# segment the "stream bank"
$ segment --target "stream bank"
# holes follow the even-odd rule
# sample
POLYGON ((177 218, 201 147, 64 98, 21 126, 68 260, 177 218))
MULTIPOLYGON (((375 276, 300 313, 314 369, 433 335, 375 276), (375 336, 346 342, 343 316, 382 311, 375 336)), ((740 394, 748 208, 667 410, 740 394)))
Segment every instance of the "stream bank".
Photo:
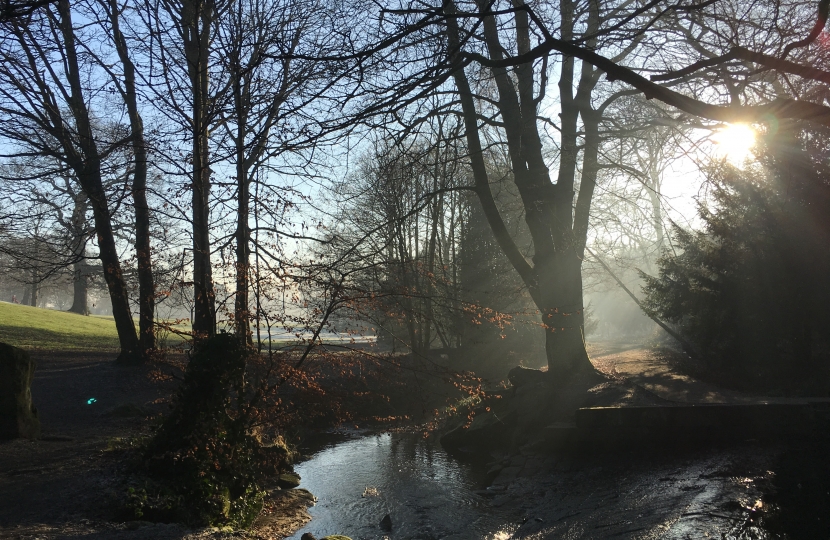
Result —
POLYGON ((746 445, 737 447, 665 452, 658 449, 549 456, 540 460, 537 453, 520 454, 510 457, 493 482, 491 504, 495 509, 508 508, 520 514, 522 523, 510 538, 517 540, 568 538, 629 538, 648 539, 725 538, 773 538, 758 519, 773 481, 772 469, 781 449, 746 445))
MULTIPOLYGON (((663 450, 646 446, 626 449, 596 448, 596 452, 571 453, 520 445, 513 450, 487 452, 481 465, 448 455, 431 440, 423 440, 419 435, 393 434, 343 438, 309 454, 318 461, 297 464, 303 483, 319 500, 308 511, 316 517, 307 526, 318 538, 333 533, 353 534, 352 539, 388 537, 392 540, 432 538, 478 539, 611 538, 707 538, 787 538, 784 534, 806 523, 811 527, 806 534, 791 534, 790 538, 830 538, 821 520, 829 516, 827 446, 820 446, 807 454, 802 446, 745 442, 728 446, 663 450), (393 530, 385 531, 378 526, 389 512, 393 530)), ((45 428, 39 441, 16 440, 0 444, 0 539, 170 540, 271 539, 281 537, 276 529, 233 531, 208 528, 195 530, 176 524, 114 521, 108 505, 117 488, 118 463, 110 449, 114 441, 135 435, 147 426, 142 412, 163 410, 171 388, 148 382, 140 368, 114 368, 109 355, 49 355, 39 356, 33 392, 45 428)), ((686 395, 703 395, 693 384, 686 395)), ((626 393, 637 404, 642 393, 626 393)))

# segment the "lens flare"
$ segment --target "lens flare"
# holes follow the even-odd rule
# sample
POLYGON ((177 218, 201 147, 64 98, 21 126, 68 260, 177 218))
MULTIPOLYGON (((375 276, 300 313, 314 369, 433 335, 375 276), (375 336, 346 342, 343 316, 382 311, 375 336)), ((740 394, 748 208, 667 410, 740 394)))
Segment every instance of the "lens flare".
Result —
POLYGON ((737 166, 743 165, 746 160, 751 157, 751 151, 756 142, 756 132, 752 127, 746 124, 730 124, 717 130, 709 139, 715 144, 715 153, 717 157, 724 159, 737 166))

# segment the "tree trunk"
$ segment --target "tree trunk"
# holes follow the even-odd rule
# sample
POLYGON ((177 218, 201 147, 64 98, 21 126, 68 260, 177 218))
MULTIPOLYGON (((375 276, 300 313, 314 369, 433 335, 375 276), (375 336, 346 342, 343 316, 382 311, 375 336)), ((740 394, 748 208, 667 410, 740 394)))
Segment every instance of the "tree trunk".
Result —
POLYGON ((236 256, 236 273, 235 322, 236 331, 238 338, 249 344, 252 344, 252 333, 250 329, 249 294, 249 283, 250 235, 249 218, 250 188, 247 171, 245 165, 244 134, 240 132, 237 140, 237 167, 238 201, 236 256))
POLYGON ((566 377, 572 373, 585 371, 593 369, 586 351, 584 339, 584 316, 581 265, 582 261, 574 254, 565 253, 554 257, 551 268, 539 267, 539 285, 541 301, 537 302, 545 330, 546 345, 545 349, 548 361, 549 373, 556 378, 566 377))
POLYGON ((408 335, 409 346, 414 356, 420 356, 421 352, 419 344, 419 334, 417 330, 417 323, 415 319, 415 303, 413 297, 413 288, 410 274, 414 268, 414 264, 410 264, 409 257, 409 250, 407 249, 405 235, 403 229, 404 225, 400 224, 397 228, 398 248, 401 274, 400 277, 403 288, 403 303, 405 318, 405 322, 408 335))
POLYGON ((74 206, 70 229, 73 255, 76 259, 73 270, 73 303, 69 311, 77 314, 88 315, 88 285, 87 266, 84 258, 86 245, 86 234, 87 230, 86 217, 88 206, 88 199, 85 192, 81 190, 74 195, 74 206))
POLYGON ((663 225, 662 207, 660 199, 661 193, 661 178, 656 166, 657 158, 650 156, 649 177, 651 184, 650 188, 648 192, 652 208, 652 219, 657 241, 657 251, 661 254, 665 241, 665 237, 663 225))
POLYGON ((135 246, 137 258, 139 287, 139 332, 140 350, 143 357, 147 357, 156 347, 156 341, 154 323, 155 289, 151 258, 150 235, 150 212, 146 197, 146 163, 145 161, 143 174, 144 180, 136 180, 133 184, 133 196, 135 207, 135 215, 136 229, 135 246))
POLYGON ((250 101, 247 94, 248 86, 243 87, 244 79, 238 50, 234 50, 233 64, 234 68, 234 107, 236 114, 236 136, 235 141, 237 189, 236 270, 236 284, 234 314, 235 328, 238 339, 252 345, 252 333, 250 328, 249 293, 249 278, 251 233, 249 225, 250 205, 250 195, 249 162, 246 155, 246 141, 248 125, 248 109, 247 105, 250 101))
MULTIPOLYGON (((560 69, 561 133, 559 168, 556 185, 552 183, 545 161, 537 125, 537 102, 534 95, 534 77, 532 64, 517 65, 513 73, 502 67, 490 67, 498 92, 498 104, 515 182, 522 199, 527 226, 533 240, 534 253, 532 266, 518 248, 509 233, 493 198, 478 129, 478 117, 472 92, 464 70, 459 68, 453 73, 461 103, 476 190, 485 216, 499 245, 526 285, 541 314, 546 330, 546 352, 550 374, 559 377, 592 368, 584 344, 581 265, 594 178, 583 178, 578 205, 582 211, 574 217, 574 193, 579 146, 577 121, 581 112, 586 113, 585 102, 590 109, 590 95, 596 79, 594 71, 584 67, 578 90, 574 97, 574 59, 565 57, 560 69)), ((489 3, 480 0, 479 5, 485 42, 491 61, 500 62, 506 49, 500 43, 500 34, 489 3)), ((531 46, 528 13, 518 9, 515 14, 517 51, 520 55, 528 52, 531 46)), ((452 15, 456 6, 451 1, 447 5, 447 35, 451 51, 457 50, 461 43, 457 21, 452 15)), ((560 13, 562 40, 570 39, 573 32, 573 1, 563 0, 560 13)), ((596 151, 597 139, 586 135, 585 152, 596 151)), ((452 60, 461 63, 461 54, 452 60)))
POLYGON ((209 218, 210 170, 207 164, 209 157, 207 136, 198 133, 194 138, 194 161, 192 195, 193 217, 194 315, 192 326, 195 340, 211 337, 215 334, 215 303, 210 256, 209 218))
MULTIPOLYGON (((438 200, 433 202, 431 206, 432 211, 430 231, 427 254, 427 270, 424 283, 423 292, 425 296, 424 305, 424 313, 423 317, 425 320, 423 338, 423 348, 427 353, 431 346, 432 337, 431 330, 433 325, 437 326, 434 315, 433 302, 435 276, 435 265, 439 216, 443 209, 443 193, 438 196, 438 200)), ((437 173, 436 178, 433 185, 433 189, 437 191, 438 185, 437 173)))
POLYGON ((74 29, 72 24, 69 0, 59 0, 60 25, 66 51, 67 68, 66 73, 71 90, 68 100, 77 129, 77 139, 81 154, 76 151, 71 134, 67 133, 59 111, 49 105, 47 112, 61 131, 61 142, 83 190, 87 195, 92 206, 100 257, 112 305, 112 309, 121 348, 117 362, 134 362, 138 351, 138 341, 129 305, 127 290, 123 277, 111 223, 111 216, 101 178, 101 162, 91 125, 83 93, 75 43, 74 29))
POLYGON ((182 22, 185 54, 192 93, 192 181, 194 314, 192 324, 194 339, 199 340, 215 335, 215 299, 210 258, 211 247, 209 230, 210 214, 209 203, 210 191, 209 132, 208 109, 210 97, 209 92, 208 54, 214 13, 212 1, 185 0, 182 7, 182 22))
POLYGON ((86 265, 83 261, 79 261, 74 264, 73 275, 73 303, 71 307, 68 311, 82 315, 89 315, 88 302, 88 285, 86 271, 86 265))
POLYGON ((101 185, 101 179, 99 177, 82 180, 85 185, 85 191, 90 194, 97 236, 99 251, 99 256, 104 271, 104 275, 111 301, 113 314, 121 348, 121 353, 116 361, 123 363, 133 363, 140 358, 138 341, 129 303, 127 290, 123 277, 110 219, 110 214, 105 196, 102 189, 98 190, 92 189, 94 183, 101 185))
POLYGON ((240 2, 232 13, 224 15, 233 19, 234 38, 227 42, 227 48, 218 52, 225 57, 232 80, 235 133, 231 132, 234 147, 238 194, 236 241, 236 284, 234 314, 236 335, 248 344, 252 343, 250 296, 251 249, 250 206, 258 204, 256 197, 251 197, 250 186, 265 154, 275 151, 270 138, 271 131, 279 120, 282 107, 294 85, 306 75, 292 69, 291 55, 300 42, 305 26, 301 23, 285 37, 290 39, 280 40, 280 51, 287 56, 281 60, 281 75, 277 78, 269 78, 269 71, 263 68, 262 55, 271 48, 274 38, 272 34, 283 31, 281 24, 273 25, 273 15, 265 5, 249 5, 240 2), (252 26, 260 29, 252 42, 248 40, 248 31, 252 26), (246 49, 251 50, 250 55, 242 54, 246 49))
POLYGON ((126 41, 120 29, 119 20, 119 8, 116 0, 109 0, 109 13, 115 46, 124 70, 124 85, 122 96, 126 105, 130 121, 132 147, 134 159, 134 170, 132 186, 132 195, 134 203, 135 227, 135 246, 137 260, 139 287, 139 352, 144 359, 156 348, 154 325, 155 286, 152 269, 150 236, 150 212, 146 194, 147 174, 148 169, 146 144, 144 136, 143 120, 138 110, 135 77, 135 67, 129 55, 126 41))
POLYGON ((30 302, 32 307, 37 307, 38 302, 39 290, 39 275, 37 269, 33 267, 31 275, 31 293, 30 302))

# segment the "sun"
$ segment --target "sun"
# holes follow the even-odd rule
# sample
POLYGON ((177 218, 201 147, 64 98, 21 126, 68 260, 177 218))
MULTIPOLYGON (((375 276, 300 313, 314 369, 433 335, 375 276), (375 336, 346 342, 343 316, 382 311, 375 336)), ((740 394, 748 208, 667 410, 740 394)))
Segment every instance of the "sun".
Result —
POLYGON ((746 160, 751 157, 751 151, 756 142, 756 132, 750 125, 744 124, 728 124, 714 132, 710 139, 715 145, 715 155, 721 159, 725 159, 734 165, 739 166, 743 165, 746 160))

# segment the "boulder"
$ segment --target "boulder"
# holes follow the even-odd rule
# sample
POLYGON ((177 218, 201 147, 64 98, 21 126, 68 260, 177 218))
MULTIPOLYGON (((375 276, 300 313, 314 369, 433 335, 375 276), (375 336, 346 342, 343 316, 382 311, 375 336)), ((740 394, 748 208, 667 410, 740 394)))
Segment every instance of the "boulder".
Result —
POLYGON ((301 479, 299 475, 295 473, 291 472, 287 472, 279 475, 277 480, 277 484, 280 488, 285 489, 291 489, 296 488, 300 485, 301 479))
POLYGON ((349 537, 341 535, 329 535, 327 536, 320 539, 321 540, 352 540, 349 537))
POLYGON ((508 379, 513 386, 517 388, 528 384, 532 384, 546 381, 547 377, 547 373, 537 369, 532 369, 521 366, 517 366, 508 371, 508 379))
POLYGON ((40 435, 40 423, 36 409, 33 405, 31 395, 31 385, 35 369, 35 364, 25 350, 0 342, 0 439, 10 439, 22 437, 33 439, 40 435))

